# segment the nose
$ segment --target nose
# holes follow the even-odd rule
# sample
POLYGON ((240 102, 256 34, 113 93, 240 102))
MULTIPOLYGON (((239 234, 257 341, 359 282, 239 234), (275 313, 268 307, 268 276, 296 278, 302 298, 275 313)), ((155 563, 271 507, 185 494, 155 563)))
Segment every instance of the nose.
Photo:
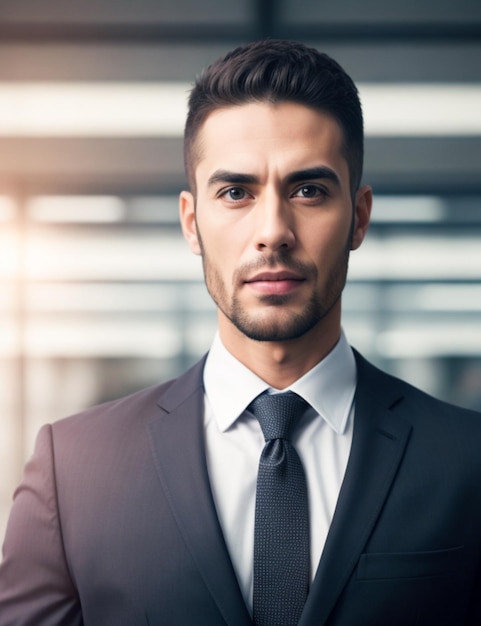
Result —
POLYGON ((285 250, 291 249, 295 243, 295 237, 292 213, 286 202, 273 193, 270 197, 258 202, 255 211, 255 227, 254 242, 256 249, 263 252, 285 250))

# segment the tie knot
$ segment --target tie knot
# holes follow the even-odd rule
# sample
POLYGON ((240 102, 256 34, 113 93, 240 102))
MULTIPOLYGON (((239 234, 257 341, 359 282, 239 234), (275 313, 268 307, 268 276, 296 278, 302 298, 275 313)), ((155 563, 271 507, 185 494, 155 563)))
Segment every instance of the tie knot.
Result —
POLYGON ((267 441, 280 438, 285 439, 290 439, 292 429, 296 421, 303 414, 308 404, 299 396, 291 391, 275 394, 270 394, 264 393, 255 398, 248 408, 255 416, 259 421, 265 440, 267 441))

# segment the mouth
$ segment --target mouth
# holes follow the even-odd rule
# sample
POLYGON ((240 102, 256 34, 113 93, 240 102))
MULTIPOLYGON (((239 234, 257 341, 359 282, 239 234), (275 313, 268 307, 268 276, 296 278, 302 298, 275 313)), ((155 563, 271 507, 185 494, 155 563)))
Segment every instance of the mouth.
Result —
POLYGON ((282 271, 267 271, 261 272, 243 282, 252 289, 260 294, 271 295, 276 294, 283 295, 291 293, 297 289, 307 279, 294 272, 286 270, 282 271))

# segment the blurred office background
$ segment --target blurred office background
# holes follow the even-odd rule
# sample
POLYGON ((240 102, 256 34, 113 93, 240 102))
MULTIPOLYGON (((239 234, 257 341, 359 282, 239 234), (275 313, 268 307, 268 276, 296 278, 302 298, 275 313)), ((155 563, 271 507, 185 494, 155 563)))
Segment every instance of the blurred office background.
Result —
POLYGON ((178 374, 207 350, 215 330, 214 309, 204 289, 200 263, 183 242, 177 222, 177 194, 184 186, 181 138, 186 96, 191 81, 203 66, 236 45, 263 36, 296 38, 333 54, 359 84, 366 117, 366 179, 376 190, 373 221, 366 245, 352 256, 349 283, 344 300, 344 325, 352 343, 379 365, 450 401, 481 410, 481 3, 477 0, 406 0, 397 3, 380 0, 128 0, 0 0, 0 538, 14 488, 41 424, 178 374))

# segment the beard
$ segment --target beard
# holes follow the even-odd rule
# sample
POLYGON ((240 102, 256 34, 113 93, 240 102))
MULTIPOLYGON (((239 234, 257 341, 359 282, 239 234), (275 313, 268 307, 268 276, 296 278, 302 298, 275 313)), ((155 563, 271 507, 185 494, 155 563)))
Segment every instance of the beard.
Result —
POLYGON ((301 313, 289 310, 290 295, 274 294, 259 296, 259 302, 264 305, 263 311, 255 314, 242 305, 235 286, 242 284, 244 278, 256 272, 281 266, 307 278, 315 285, 317 281, 319 272, 315 265, 301 262, 293 258, 289 251, 280 251, 261 258, 254 263, 243 266, 235 272, 232 283, 234 288, 234 293, 230 299, 224 282, 219 271, 210 260, 205 250, 198 229, 198 237, 201 250, 204 275, 207 289, 217 307, 242 334, 253 340, 263 342, 277 342, 297 339, 308 333, 312 329, 326 316, 340 299, 346 282, 353 229, 352 225, 346 243, 331 267, 322 290, 313 289, 301 313))

